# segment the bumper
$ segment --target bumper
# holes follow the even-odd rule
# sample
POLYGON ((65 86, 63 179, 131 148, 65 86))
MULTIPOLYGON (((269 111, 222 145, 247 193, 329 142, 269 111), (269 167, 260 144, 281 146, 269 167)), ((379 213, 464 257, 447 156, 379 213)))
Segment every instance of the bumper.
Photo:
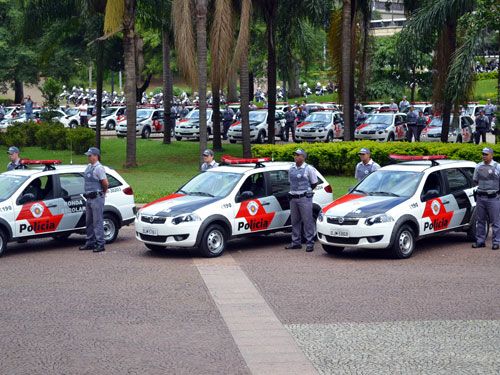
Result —
POLYGON ((168 221, 172 219, 168 217, 166 223, 162 224, 149 224, 136 219, 135 219, 134 223, 136 234, 136 239, 144 243, 168 247, 183 247, 190 248, 195 247, 199 228, 200 228, 200 222, 191 222, 174 225, 168 221))
POLYGON ((297 140, 304 141, 312 141, 310 142, 317 141, 322 141, 326 140, 328 132, 296 132, 295 137, 297 140))
POLYGON ((317 227, 318 239, 322 244, 342 247, 376 249, 386 249, 390 244, 394 223, 388 223, 376 224, 369 226, 360 223, 357 225, 344 225, 330 224, 325 221, 317 223, 317 227))
POLYGON ((388 133, 384 133, 382 134, 355 134, 355 139, 360 140, 367 140, 382 141, 386 141, 388 137, 388 133))
MULTIPOLYGON (((231 140, 241 141, 242 139, 242 133, 240 132, 233 132, 229 131, 228 134, 228 138, 231 140)), ((250 131, 250 139, 251 141, 255 141, 257 138, 257 132, 250 131)))
POLYGON ((175 128, 175 136, 185 138, 199 138, 199 129, 189 129, 175 128))

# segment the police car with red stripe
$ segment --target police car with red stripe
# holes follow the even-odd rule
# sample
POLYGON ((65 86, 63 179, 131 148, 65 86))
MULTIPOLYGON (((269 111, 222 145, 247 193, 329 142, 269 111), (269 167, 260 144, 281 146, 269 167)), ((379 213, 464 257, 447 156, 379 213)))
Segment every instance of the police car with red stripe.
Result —
MULTIPOLYGON (((224 251, 228 240, 235 237, 288 230, 291 226, 290 213, 288 172, 291 164, 284 162, 272 162, 267 158, 259 158, 241 159, 228 156, 224 156, 221 161, 225 164, 197 175, 174 193, 150 203, 140 209, 135 220, 136 238, 153 251, 164 249, 168 247, 197 248, 203 256, 210 257, 220 256, 224 251)), ((332 189, 324 177, 318 173, 319 185, 315 188, 313 201, 315 218, 323 208, 332 201, 332 189)))
POLYGON ((418 239, 448 231, 464 231, 473 241, 475 228, 475 208, 476 204, 474 196, 475 187, 472 178, 476 164, 468 161, 445 160, 446 156, 411 156, 391 155, 392 159, 403 162, 383 167, 366 177, 346 195, 336 200, 324 208, 317 221, 318 238, 326 252, 333 254, 339 254, 346 248, 389 249, 395 258, 409 258, 413 253, 418 239))
MULTIPOLYGON (((0 174, 0 256, 5 252, 8 242, 33 239, 44 237, 52 237, 56 239, 65 239, 75 232, 84 234, 85 226, 85 219, 84 176, 85 165, 61 165, 59 160, 22 160, 23 169, 17 169, 0 174)), ((136 209, 134 201, 133 190, 117 172, 105 166, 106 173, 109 183, 109 189, 106 195, 104 211, 104 230, 106 243, 110 243, 115 240, 121 227, 132 223, 135 217, 136 209)))

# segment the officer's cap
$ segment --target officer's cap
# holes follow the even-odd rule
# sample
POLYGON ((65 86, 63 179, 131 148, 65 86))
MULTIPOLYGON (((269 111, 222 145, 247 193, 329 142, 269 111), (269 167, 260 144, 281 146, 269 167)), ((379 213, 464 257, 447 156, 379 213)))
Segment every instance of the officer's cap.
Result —
POLYGON ((90 147, 86 153, 84 154, 88 156, 92 155, 95 155, 100 156, 100 150, 98 148, 94 147, 90 147))
POLYGON ((20 153, 19 147, 18 149, 16 146, 13 146, 9 147, 9 148, 7 152, 10 156, 11 155, 15 153, 20 153))
POLYGON ((210 149, 206 149, 203 153, 202 155, 205 156, 214 156, 214 152, 210 149))
POLYGON ((366 148, 361 148, 359 152, 358 151, 358 155, 365 154, 371 154, 371 153, 370 149, 366 148))
POLYGON ((294 153, 294 155, 304 155, 302 156, 307 157, 307 153, 302 149, 297 149, 294 153))
POLYGON ((485 154, 493 154, 493 149, 488 147, 486 147, 482 149, 482 153, 485 154))

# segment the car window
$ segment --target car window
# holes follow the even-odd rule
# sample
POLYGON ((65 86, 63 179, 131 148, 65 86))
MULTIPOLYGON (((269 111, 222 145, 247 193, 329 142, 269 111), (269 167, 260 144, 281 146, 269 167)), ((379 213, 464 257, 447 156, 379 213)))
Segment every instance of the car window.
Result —
POLYGON ((21 197, 26 194, 34 194, 35 199, 31 201, 38 201, 42 200, 53 199, 54 197, 53 180, 52 176, 41 176, 41 177, 33 179, 25 189, 21 195, 21 197))
POLYGON ((290 186, 288 178, 288 171, 279 170, 277 171, 272 171, 268 172, 269 177, 272 191, 272 195, 279 196, 288 194, 289 190, 290 190, 290 186))
POLYGON ((117 179, 109 174, 106 174, 109 185, 109 188, 112 188, 117 187, 122 185, 122 183, 117 179))
POLYGON ((440 172, 434 172, 428 175, 422 191, 421 199, 422 198, 428 193, 432 190, 433 192, 434 190, 437 195, 437 196, 441 196, 444 194, 444 190, 442 184, 442 180, 440 174, 440 172))
POLYGON ((459 192, 457 191, 462 191, 469 188, 469 181, 465 175, 461 171, 457 169, 448 169, 444 171, 448 181, 450 193, 459 192))
POLYGON ((61 191, 61 196, 64 197, 82 194, 84 193, 84 178, 81 174, 77 173, 67 173, 59 175, 61 191))
POLYGON ((474 168, 462 168, 461 170, 468 179, 472 184, 471 186, 473 186, 475 185, 473 181, 474 168))
POLYGON ((8 174, 0 174, 0 201, 3 201, 9 198, 20 186, 22 184, 26 181, 28 177, 8 174))
POLYGON ((254 199, 261 198, 266 196, 266 189, 264 175, 263 173, 255 173, 247 178, 241 187, 238 194, 239 195, 246 191, 252 191, 254 199))

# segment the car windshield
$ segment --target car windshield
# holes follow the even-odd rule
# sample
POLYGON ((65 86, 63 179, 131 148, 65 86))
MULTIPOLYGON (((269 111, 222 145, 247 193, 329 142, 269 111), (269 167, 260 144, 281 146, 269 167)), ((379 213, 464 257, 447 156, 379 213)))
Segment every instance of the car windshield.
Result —
POLYGON ((105 108, 102 112, 102 113, 103 118, 105 116, 109 116, 113 114, 116 110, 118 108, 114 108, 108 107, 109 108, 105 108))
POLYGON ((144 118, 149 118, 152 111, 151 109, 138 109, 137 112, 137 118, 146 119, 144 118))
MULTIPOLYGON (((196 110, 193 110, 185 117, 191 120, 198 121, 199 121, 199 111, 197 108, 196 110)), ((209 120, 210 119, 212 114, 212 110, 207 110, 207 120, 209 120)))
MULTIPOLYGON (((434 117, 431 121, 428 126, 431 127, 442 127, 442 118, 440 117, 434 117)), ((450 126, 453 122, 453 116, 450 116, 450 126)))
POLYGON ((370 195, 376 195, 402 197, 409 197, 413 195, 416 190, 422 175, 422 172, 408 171, 380 170, 369 175, 357 185, 353 191, 353 193, 360 193, 370 195))
POLYGON ((238 173, 222 172, 218 172, 215 170, 211 170, 195 176, 177 192, 182 194, 203 196, 212 197, 224 197, 229 194, 240 179, 242 175, 238 173))
POLYGON ((330 123, 332 120, 333 113, 327 113, 315 112, 310 115, 306 117, 305 122, 319 122, 330 123))
POLYGON ((69 108, 66 110, 66 114, 69 116, 73 116, 79 113, 79 110, 76 108, 69 108))
POLYGON ((368 117, 368 120, 367 118, 366 123, 371 124, 379 124, 386 125, 388 126, 392 124, 392 115, 379 115, 375 114, 373 115, 368 117))
POLYGON ((24 176, 15 175, 9 174, 0 174, 0 201, 3 201, 9 198, 19 187, 23 182, 27 180, 28 177, 24 176))
POLYGON ((252 122, 256 122, 261 123, 265 121, 266 119, 266 114, 268 114, 264 111, 250 111, 249 114, 249 121, 252 122))

